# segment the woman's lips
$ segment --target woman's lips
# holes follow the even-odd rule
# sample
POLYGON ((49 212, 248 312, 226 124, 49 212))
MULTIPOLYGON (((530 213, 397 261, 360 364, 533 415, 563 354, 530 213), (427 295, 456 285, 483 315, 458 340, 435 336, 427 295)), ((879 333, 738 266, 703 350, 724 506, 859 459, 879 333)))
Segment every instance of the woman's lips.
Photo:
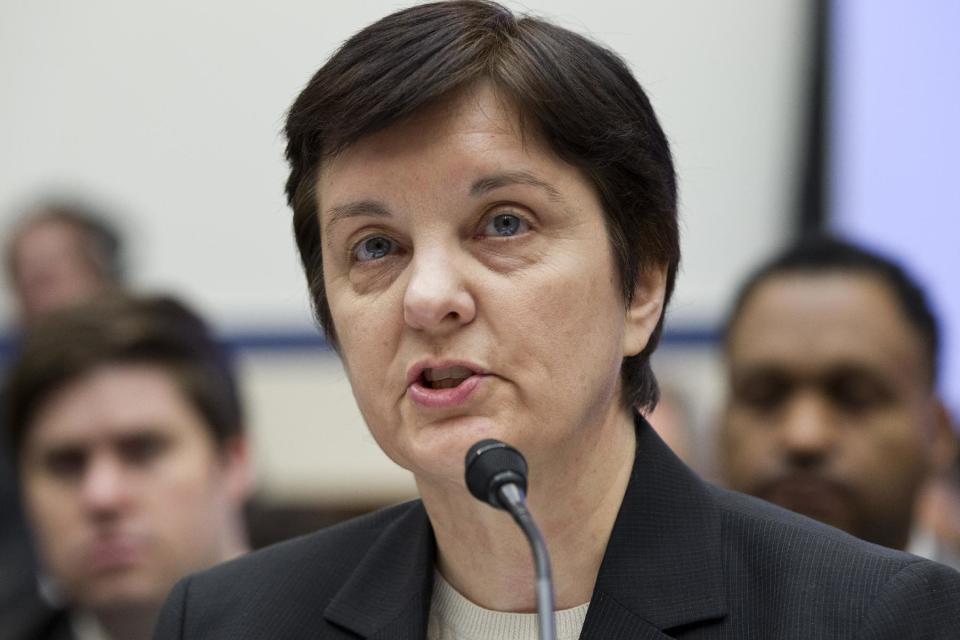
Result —
POLYGON ((481 374, 473 374, 460 382, 457 386, 446 388, 431 388, 424 385, 422 380, 416 380, 408 386, 409 397, 415 404, 427 408, 438 409, 455 408, 463 405, 469 400, 487 375, 481 374))

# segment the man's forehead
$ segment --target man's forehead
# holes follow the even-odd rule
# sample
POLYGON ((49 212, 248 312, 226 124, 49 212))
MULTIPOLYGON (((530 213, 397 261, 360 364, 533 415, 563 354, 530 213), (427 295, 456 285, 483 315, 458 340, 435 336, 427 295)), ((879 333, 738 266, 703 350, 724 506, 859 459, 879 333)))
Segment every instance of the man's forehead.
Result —
POLYGON ((78 444, 120 440, 147 432, 173 431, 200 419, 169 373, 157 365, 107 365, 68 383, 47 397, 31 422, 25 442, 37 446, 52 446, 67 442, 78 444))
POLYGON ((922 375, 926 356, 921 338, 908 321, 889 288, 879 277, 867 274, 844 272, 777 274, 760 283, 745 302, 730 335, 727 354, 732 368, 756 366, 762 363, 803 370, 812 374, 820 370, 853 365, 891 370, 906 369, 910 375, 922 375))
POLYGON ((39 246, 45 247, 52 245, 60 246, 66 242, 71 244, 76 243, 82 238, 82 230, 74 223, 56 218, 43 217, 36 220, 29 221, 16 231, 14 248, 20 250, 27 246, 33 248, 39 246))

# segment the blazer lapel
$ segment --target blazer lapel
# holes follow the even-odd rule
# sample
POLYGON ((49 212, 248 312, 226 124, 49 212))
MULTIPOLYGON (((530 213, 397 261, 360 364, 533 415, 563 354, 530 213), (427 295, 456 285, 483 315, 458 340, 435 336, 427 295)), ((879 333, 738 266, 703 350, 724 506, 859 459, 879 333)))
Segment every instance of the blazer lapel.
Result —
POLYGON ((624 606, 603 592, 594 592, 580 637, 581 640, 666 640, 670 638, 649 622, 641 618, 632 610, 624 606))
POLYGON ((433 582, 433 569, 435 561, 435 544, 432 530, 422 504, 418 500, 410 510, 386 528, 325 610, 324 615, 327 620, 347 629, 361 637, 403 640, 421 640, 426 637, 426 628, 433 582))
POLYGON ((704 483, 674 455, 642 417, 637 417, 638 444, 633 472, 602 563, 581 637, 587 640, 612 640, 620 638, 666 638, 664 631, 676 627, 722 618, 727 610, 721 563, 719 512, 704 483))

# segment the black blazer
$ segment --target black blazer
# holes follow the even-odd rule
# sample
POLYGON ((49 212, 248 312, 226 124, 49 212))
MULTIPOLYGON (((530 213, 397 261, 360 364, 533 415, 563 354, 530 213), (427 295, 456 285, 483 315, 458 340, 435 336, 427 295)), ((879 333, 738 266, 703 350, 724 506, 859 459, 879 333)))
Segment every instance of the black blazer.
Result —
MULTIPOLYGON (((765 639, 853 639, 960 638, 960 575, 942 565, 863 542, 834 529, 766 503, 706 484, 681 463, 643 420, 639 420, 636 464, 598 575, 581 638, 599 640, 686 638, 765 639)), ((269 548, 182 580, 168 596, 154 640, 343 639, 352 638, 425 639, 436 550, 431 527, 422 504, 416 500, 269 548)))

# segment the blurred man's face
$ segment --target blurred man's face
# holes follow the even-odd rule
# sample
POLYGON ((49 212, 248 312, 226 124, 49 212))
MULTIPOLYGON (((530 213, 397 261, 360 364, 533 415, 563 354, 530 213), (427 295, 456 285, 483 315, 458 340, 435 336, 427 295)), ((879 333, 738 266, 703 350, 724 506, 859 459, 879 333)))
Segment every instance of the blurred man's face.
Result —
POLYGON ((850 273, 774 276, 758 286, 745 305, 728 339, 728 365, 731 386, 722 433, 722 462, 730 487, 765 499, 883 545, 902 548, 906 545, 917 489, 929 472, 939 406, 931 389, 923 343, 882 281, 873 276, 850 273))
POLYGON ((13 247, 14 285, 20 307, 21 318, 24 324, 28 324, 45 313, 83 301, 101 291, 107 285, 83 249, 83 239, 80 232, 74 225, 58 220, 42 220, 31 224, 21 231, 13 247))
POLYGON ((177 578, 226 559, 236 553, 236 519, 246 492, 246 464, 241 445, 219 450, 201 418, 165 369, 149 365, 109 365, 97 370, 53 393, 40 409, 28 431, 21 453, 21 474, 25 503, 44 567, 72 604, 97 611, 144 606, 157 608, 177 578))

